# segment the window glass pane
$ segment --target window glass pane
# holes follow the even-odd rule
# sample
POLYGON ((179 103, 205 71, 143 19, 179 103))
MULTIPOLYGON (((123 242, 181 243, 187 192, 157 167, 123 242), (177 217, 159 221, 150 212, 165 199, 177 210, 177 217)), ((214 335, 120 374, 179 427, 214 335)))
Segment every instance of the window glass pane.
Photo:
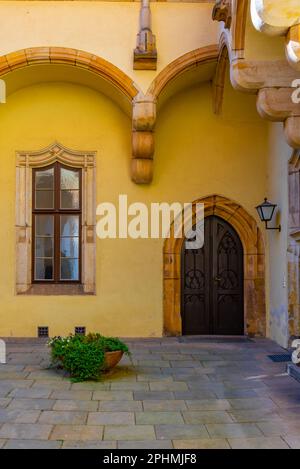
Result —
POLYGON ((50 190, 36 190, 35 195, 35 208, 38 209, 50 209, 54 208, 54 191, 50 190))
POLYGON ((64 258, 70 257, 73 258, 78 258, 79 256, 79 239, 78 237, 66 238, 68 237, 65 237, 61 238, 61 257, 64 258))
POLYGON ((80 193, 79 195, 79 190, 65 190, 61 191, 61 208, 64 209, 78 209, 79 207, 79 199, 80 193))
POLYGON ((35 280, 53 280, 53 260, 51 259, 36 258, 35 263, 35 280))
POLYGON ((79 236, 79 216, 75 215, 63 215, 60 217, 61 221, 61 237, 68 237, 79 236))
POLYGON ((75 189, 79 190, 79 172, 78 170, 74 170, 63 168, 61 168, 61 188, 62 190, 66 189, 68 190, 75 189))
POLYGON ((47 237, 37 237, 36 239, 35 252, 35 256, 38 257, 48 257, 52 258, 53 256, 53 238, 47 237))
POLYGON ((53 190, 54 186, 54 167, 46 169, 36 171, 35 176, 35 183, 36 189, 49 189, 53 190))
POLYGON ((79 280, 79 261, 78 259, 74 259, 62 258, 61 261, 61 280, 72 280, 74 281, 79 280))
POLYGON ((53 236, 54 230, 54 219, 53 215, 36 215, 35 218, 35 233, 36 237, 41 236, 53 236))

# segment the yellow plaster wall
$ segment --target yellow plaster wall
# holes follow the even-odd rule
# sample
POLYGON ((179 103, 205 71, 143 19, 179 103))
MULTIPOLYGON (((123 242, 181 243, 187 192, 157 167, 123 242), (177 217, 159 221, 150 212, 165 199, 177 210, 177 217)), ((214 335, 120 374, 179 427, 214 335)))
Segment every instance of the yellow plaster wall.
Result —
POLYGON ((246 29, 245 52, 245 60, 252 60, 256 61, 261 60, 285 60, 284 46, 285 42, 285 37, 271 37, 261 33, 262 32, 257 31, 253 25, 250 13, 250 4, 247 19, 246 29))
POLYGON ((254 206, 263 198, 266 188, 267 125, 258 117, 255 108, 255 97, 241 94, 227 86, 223 117, 212 115, 211 85, 207 83, 187 90, 175 96, 160 109, 156 131, 155 176, 151 186, 138 186, 131 182, 129 172, 131 125, 129 118, 109 99, 89 88, 67 83, 44 83, 21 89, 9 96, 6 105, 0 105, 0 183, 1 190, 0 207, 0 336, 35 336, 37 325, 49 325, 50 335, 65 334, 73 331, 74 326, 86 326, 88 330, 98 330, 105 334, 125 336, 160 336, 162 332, 162 298, 162 240, 97 240, 97 295, 80 297, 60 296, 16 296, 14 292, 15 278, 15 150, 38 150, 57 140, 71 149, 97 150, 97 202, 116 202, 119 194, 128 194, 129 202, 191 201, 209 194, 217 193, 236 200, 255 216, 254 206))
POLYGON ((127 74, 145 91, 159 71, 176 58, 194 49, 208 45, 217 43, 217 36, 218 24, 212 21, 211 15, 213 4, 209 3, 173 3, 155 2, 151 3, 152 19, 152 28, 157 40, 158 56, 157 71, 133 71, 133 51, 136 45, 136 38, 139 28, 139 20, 140 2, 114 2, 64 1, 0 1, 0 16, 6 20, 1 22, 0 35, 0 56, 20 49, 39 46, 59 46, 80 49, 97 55, 111 62, 127 74))

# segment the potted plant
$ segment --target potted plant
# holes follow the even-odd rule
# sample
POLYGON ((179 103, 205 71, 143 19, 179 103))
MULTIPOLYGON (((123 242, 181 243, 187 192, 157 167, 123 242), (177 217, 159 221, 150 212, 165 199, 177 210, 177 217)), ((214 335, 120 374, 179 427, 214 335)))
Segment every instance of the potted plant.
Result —
POLYGON ((98 333, 90 333, 86 336, 77 334, 64 337, 55 337, 49 340, 48 344, 51 349, 51 365, 62 368, 70 373, 71 379, 74 381, 97 380, 100 378, 102 373, 110 370, 120 361, 124 353, 130 355, 127 345, 119 339, 114 337, 105 337, 98 333))

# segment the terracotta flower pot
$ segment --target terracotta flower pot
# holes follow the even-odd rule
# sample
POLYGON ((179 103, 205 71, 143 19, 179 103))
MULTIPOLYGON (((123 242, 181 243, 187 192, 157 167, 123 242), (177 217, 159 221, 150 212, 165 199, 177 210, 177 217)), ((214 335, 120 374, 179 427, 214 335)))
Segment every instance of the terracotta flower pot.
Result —
POLYGON ((105 352, 105 359, 103 369, 103 371, 108 371, 113 368, 118 364, 121 359, 123 355, 123 351, 112 351, 110 352, 105 352))

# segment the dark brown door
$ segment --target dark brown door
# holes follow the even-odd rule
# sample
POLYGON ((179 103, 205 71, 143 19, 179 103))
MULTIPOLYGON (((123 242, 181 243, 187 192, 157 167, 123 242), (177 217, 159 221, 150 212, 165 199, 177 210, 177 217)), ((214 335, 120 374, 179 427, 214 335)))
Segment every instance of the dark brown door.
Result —
POLYGON ((221 335, 244 335, 243 286, 243 248, 238 235, 231 225, 219 217, 211 216, 205 218, 204 229, 204 247, 196 250, 186 249, 184 242, 182 252, 182 269, 181 302, 183 334, 188 335, 208 334, 221 335))

